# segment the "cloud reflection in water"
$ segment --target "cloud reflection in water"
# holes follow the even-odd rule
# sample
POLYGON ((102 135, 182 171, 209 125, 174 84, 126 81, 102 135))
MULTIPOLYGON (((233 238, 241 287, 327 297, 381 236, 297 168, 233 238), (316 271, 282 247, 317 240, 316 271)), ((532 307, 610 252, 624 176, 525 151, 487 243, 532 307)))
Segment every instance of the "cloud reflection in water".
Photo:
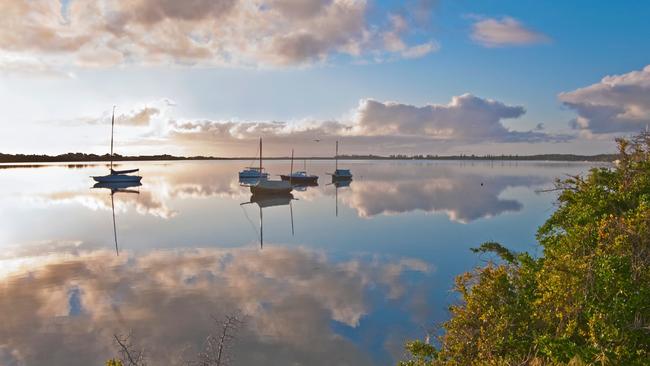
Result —
POLYGON ((365 179, 354 181, 349 190, 343 190, 339 193, 342 200, 355 210, 360 217, 370 217, 383 214, 400 214, 418 210, 426 212, 445 212, 451 221, 466 223, 482 218, 494 217, 507 212, 517 212, 523 208, 523 204, 515 199, 501 198, 502 193, 509 188, 538 186, 552 182, 552 177, 526 172, 517 172, 495 175, 493 171, 483 169, 479 167, 474 167, 442 166, 421 166, 417 169, 400 169, 398 174, 391 176, 386 172, 376 172, 365 179))
POLYGON ((263 251, 248 249, 198 249, 182 251, 152 251, 143 256, 115 255, 109 251, 101 251, 33 257, 20 265, 13 265, 13 273, 5 273, 5 285, 0 291, 0 364, 50 364, 83 365, 99 364, 114 353, 112 333, 132 329, 155 364, 169 364, 170 360, 177 360, 187 347, 198 347, 210 329, 210 316, 239 311, 248 318, 233 350, 237 364, 257 364, 262 360, 267 364, 346 364, 355 365, 372 364, 372 360, 350 340, 332 330, 332 320, 354 329, 372 310, 365 293, 371 288, 380 288, 390 297, 398 298, 407 291, 403 277, 404 271, 429 272, 432 267, 418 260, 406 259, 389 262, 355 259, 334 263, 321 252, 274 246, 263 251))

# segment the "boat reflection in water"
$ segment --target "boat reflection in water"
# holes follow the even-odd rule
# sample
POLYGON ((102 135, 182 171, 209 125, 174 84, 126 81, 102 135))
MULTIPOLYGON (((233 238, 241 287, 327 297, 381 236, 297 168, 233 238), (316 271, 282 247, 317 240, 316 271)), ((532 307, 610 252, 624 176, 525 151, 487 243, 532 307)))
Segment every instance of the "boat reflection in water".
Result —
MULTIPOLYGON (((284 206, 289 205, 290 211, 292 236, 294 235, 293 210, 291 202, 294 198, 292 194, 276 194, 272 195, 266 194, 253 194, 250 198, 249 202, 245 202, 240 204, 242 206, 255 203, 259 206, 259 231, 260 249, 263 249, 264 236, 263 235, 263 208, 278 206, 284 206)), ((251 224, 252 224, 245 210, 244 213, 251 224)))
POLYGON ((114 196, 117 193, 122 193, 139 194, 139 191, 131 188, 140 187, 142 184, 138 181, 132 181, 130 182, 111 182, 97 183, 91 188, 96 189, 108 189, 110 190, 113 227, 116 255, 120 256, 119 255, 119 250, 116 227, 115 211, 114 196))
POLYGON ((335 189, 335 216, 338 217, 338 192, 339 188, 349 188, 352 181, 352 179, 336 179, 332 176, 332 183, 328 184, 330 185, 334 185, 335 189))
POLYGON ((293 186, 293 188, 295 191, 304 192, 308 190, 308 188, 314 188, 319 186, 320 185, 316 182, 312 182, 308 183, 302 183, 298 184, 294 183, 293 186))
POLYGON ((241 186, 248 187, 252 186, 258 183, 260 179, 261 178, 253 177, 241 177, 240 175, 239 179, 239 183, 241 186))

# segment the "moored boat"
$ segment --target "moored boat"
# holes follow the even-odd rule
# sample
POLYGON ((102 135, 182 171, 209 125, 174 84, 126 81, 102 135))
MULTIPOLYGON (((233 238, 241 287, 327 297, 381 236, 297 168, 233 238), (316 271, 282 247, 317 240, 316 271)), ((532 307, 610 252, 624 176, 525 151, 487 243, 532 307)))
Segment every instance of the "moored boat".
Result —
MULTIPOLYGON (((250 185, 250 191, 255 195, 276 195, 287 194, 291 192, 293 188, 289 182, 281 180, 272 180, 263 178, 257 180, 257 182, 250 185)), ((262 154, 260 153, 260 171, 262 170, 262 154)), ((262 152, 262 139, 260 139, 260 152, 262 152)))
POLYGON ((108 175, 100 176, 94 176, 92 177, 96 182, 101 183, 139 183, 142 178, 141 176, 129 175, 127 174, 138 172, 140 169, 118 170, 113 170, 113 158, 114 156, 113 152, 114 130, 114 117, 115 107, 114 105, 112 114, 111 125, 111 132, 110 155, 110 168, 108 175))
POLYGON ((318 175, 311 175, 307 173, 306 168, 306 159, 304 162, 304 171, 299 171, 293 172, 294 151, 292 149, 291 164, 291 170, 290 174, 284 174, 280 176, 283 181, 289 181, 293 185, 317 185, 318 175))
POLYGON ((260 138, 259 145, 259 167, 247 167, 243 170, 239 172, 239 179, 241 180, 264 179, 268 178, 268 173, 264 171, 262 164, 262 138, 260 138))
POLYGON ((337 140, 336 142, 335 166, 335 170, 333 173, 329 173, 332 177, 332 181, 349 180, 351 180, 353 176, 352 175, 351 171, 348 169, 339 169, 338 166, 338 155, 339 143, 337 140))
POLYGON ((281 175, 281 179, 284 181, 288 181, 295 185, 313 185, 317 184, 318 176, 314 175, 310 175, 305 171, 298 171, 288 175, 281 175))

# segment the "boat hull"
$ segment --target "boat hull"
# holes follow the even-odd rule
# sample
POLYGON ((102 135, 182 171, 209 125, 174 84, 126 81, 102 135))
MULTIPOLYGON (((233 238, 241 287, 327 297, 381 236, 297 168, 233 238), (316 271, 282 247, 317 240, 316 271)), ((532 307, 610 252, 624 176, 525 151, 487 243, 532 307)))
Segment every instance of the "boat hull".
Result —
POLYGON ((288 182, 284 181, 279 181, 263 180, 254 185, 250 186, 250 190, 253 195, 278 195, 287 194, 291 192, 293 188, 288 182))
POLYGON ((257 196, 264 195, 285 195, 289 194, 292 190, 292 188, 274 188, 270 189, 266 188, 262 188, 255 186, 251 186, 250 189, 252 194, 257 196))
POLYGON ((316 184, 318 179, 318 176, 296 176, 282 175, 280 176, 283 181, 288 181, 292 183, 293 184, 316 184))
POLYGON ((291 193, 287 194, 265 195, 257 195, 253 194, 250 199, 250 203, 256 203, 262 208, 277 206, 281 206, 288 205, 294 197, 291 193))
POLYGON ((352 180, 352 176, 350 175, 337 175, 333 174, 332 176, 332 180, 342 181, 345 180, 352 180))
POLYGON ((268 178, 268 173, 264 173, 260 174, 256 172, 255 173, 241 172, 239 174, 239 178, 242 179, 258 179, 263 178, 261 179, 268 178))
POLYGON ((94 176, 92 177, 96 182, 101 183, 139 183, 143 177, 139 176, 124 175, 116 174, 101 176, 94 176))
POLYGON ((125 181, 121 182, 113 182, 95 183, 92 188, 104 188, 114 190, 122 190, 135 187, 139 187, 143 185, 139 181, 127 182, 123 182, 125 181))
POLYGON ((350 180, 352 179, 352 175, 349 169, 338 169, 333 173, 331 173, 332 179, 334 181, 339 180, 337 181, 346 180, 350 180))
POLYGON ((260 180, 265 179, 267 178, 248 178, 240 177, 239 180, 239 184, 245 186, 250 186, 258 184, 260 180))
POLYGON ((352 181, 352 179, 343 179, 335 180, 337 179, 332 179, 332 184, 337 188, 342 188, 349 187, 352 181))

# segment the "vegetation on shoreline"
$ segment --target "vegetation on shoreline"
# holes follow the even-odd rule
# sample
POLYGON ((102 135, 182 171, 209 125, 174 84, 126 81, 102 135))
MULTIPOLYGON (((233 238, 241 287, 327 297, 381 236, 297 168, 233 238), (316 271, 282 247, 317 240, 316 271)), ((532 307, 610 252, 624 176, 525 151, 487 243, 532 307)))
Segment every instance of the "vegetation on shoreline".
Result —
MULTIPOLYGON (((614 154, 582 155, 566 154, 540 154, 538 155, 450 155, 446 156, 430 155, 392 155, 388 156, 370 155, 339 155, 339 160, 459 160, 482 161, 580 161, 613 162, 618 156, 614 154)), ((105 162, 110 161, 110 154, 103 155, 80 153, 69 153, 57 155, 13 154, 6 154, 0 153, 0 163, 43 163, 66 162, 105 162)), ((167 154, 159 155, 125 156, 114 154, 113 161, 162 161, 185 160, 246 160, 257 159, 254 157, 224 157, 202 156, 179 157, 167 154)), ((295 160, 329 160, 335 158, 331 156, 323 157, 296 157, 295 160)), ((291 158, 287 157, 265 157, 265 160, 286 160, 291 158)))
POLYGON ((496 243, 486 243, 473 251, 494 253, 500 261, 461 275, 456 280, 455 289, 463 300, 450 307, 451 319, 443 324, 444 333, 435 344, 419 341, 408 342, 406 346, 410 359, 399 364, 403 366, 448 365, 648 365, 650 358, 650 134, 644 133, 630 140, 618 139, 619 163, 613 168, 595 168, 585 177, 576 176, 556 183, 560 192, 557 211, 539 228, 537 238, 544 254, 536 259, 526 253, 514 253, 496 243))
MULTIPOLYGON (((110 154, 99 155, 95 154, 75 153, 69 153, 57 155, 13 154, 4 154, 0 153, 0 163, 39 163, 62 162, 107 162, 111 160, 110 154)), ((218 158, 200 156, 188 157, 178 157, 166 154, 162 155, 128 156, 123 156, 118 154, 114 154, 113 161, 146 161, 169 160, 213 160, 218 158)))

